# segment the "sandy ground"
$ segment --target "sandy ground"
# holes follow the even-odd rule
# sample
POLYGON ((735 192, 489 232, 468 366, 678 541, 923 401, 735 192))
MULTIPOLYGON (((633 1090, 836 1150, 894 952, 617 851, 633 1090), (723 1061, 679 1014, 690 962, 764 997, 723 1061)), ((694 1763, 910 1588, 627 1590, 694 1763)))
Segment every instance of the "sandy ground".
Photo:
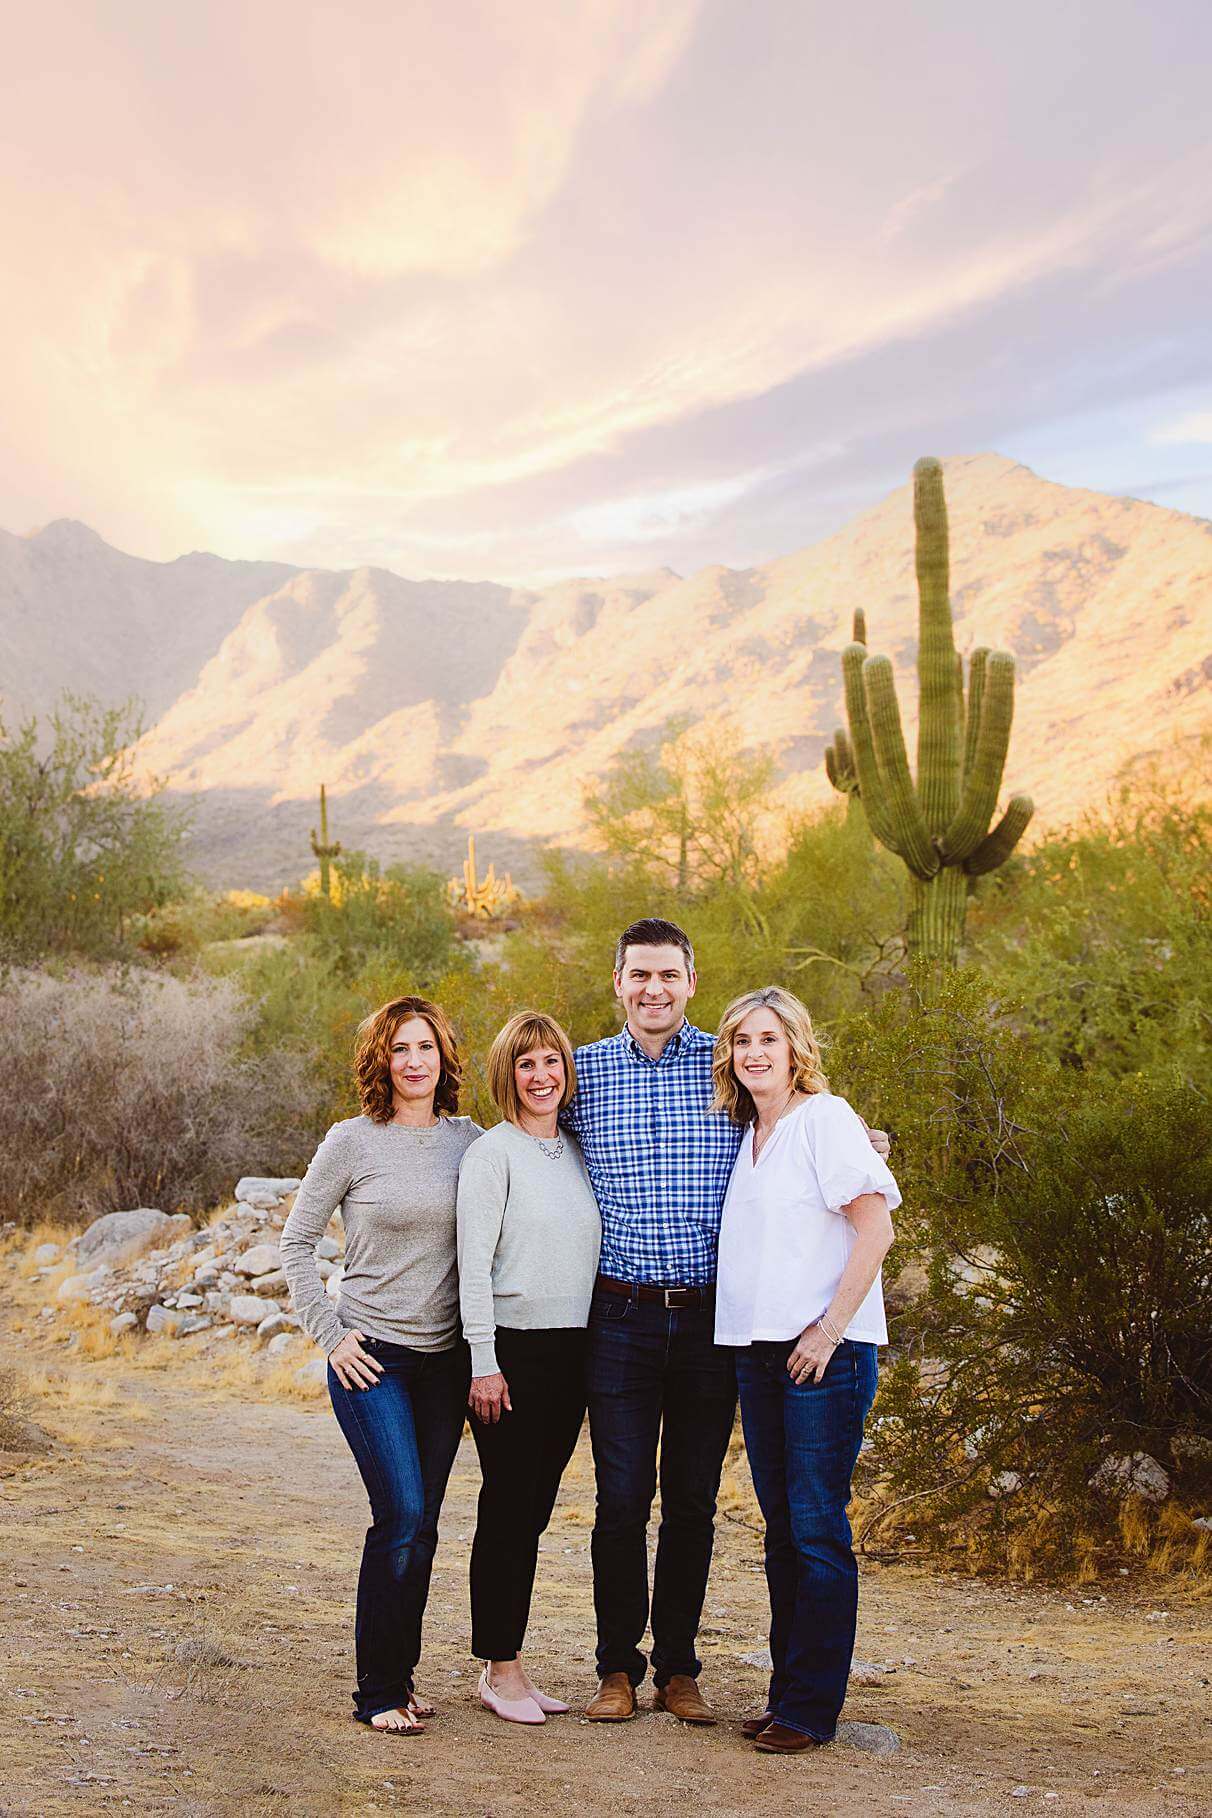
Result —
POLYGON ((0 1615, 0 1812, 344 1815, 401 1812, 497 1818, 510 1814, 785 1814, 984 1813, 1029 1810, 1212 1813, 1212 1610, 1125 1580, 1063 1592, 1011 1588, 896 1565, 864 1568, 858 1657, 897 1668, 879 1688, 853 1688, 845 1716, 892 1725, 903 1746, 886 1760, 840 1745, 789 1760, 754 1755, 736 1726, 761 1700, 764 1675, 740 1657, 764 1643, 765 1603, 758 1540, 739 1509, 721 1523, 704 1627, 705 1685, 722 1718, 715 1730, 693 1731, 649 1710, 628 1726, 591 1727, 578 1715, 593 1688, 588 1525, 592 1494, 587 1454, 577 1454, 542 1559, 530 1656, 545 1685, 573 1701, 573 1713, 526 1732, 479 1709, 468 1639, 466 1572, 476 1485, 475 1452, 465 1438, 444 1516, 420 1683, 441 1708, 427 1735, 407 1742, 373 1735, 349 1720, 353 1585, 365 1516, 361 1487, 326 1402, 303 1406, 258 1399, 256 1388, 224 1386, 180 1342, 167 1367, 116 1358, 87 1364, 9 1312, 0 1317, 3 1353, 39 1387, 31 1412, 60 1437, 41 1460, 0 1453, 0 1550, 8 1583, 0 1615))

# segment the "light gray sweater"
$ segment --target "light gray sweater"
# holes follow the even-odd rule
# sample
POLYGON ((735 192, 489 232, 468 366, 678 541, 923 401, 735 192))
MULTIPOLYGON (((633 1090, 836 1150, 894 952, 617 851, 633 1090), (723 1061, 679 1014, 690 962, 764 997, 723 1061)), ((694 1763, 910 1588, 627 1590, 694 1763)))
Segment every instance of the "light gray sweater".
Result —
POLYGON ((578 1144, 565 1132, 563 1155, 553 1161, 529 1134, 506 1121, 480 1137, 466 1150, 460 1167, 457 1210, 459 1291, 464 1333, 471 1347, 473 1375, 496 1373, 495 1327, 528 1329, 584 1327, 587 1323, 601 1237, 600 1215, 578 1144))
POLYGON ((482 1131, 467 1117, 442 1118, 436 1127, 418 1129, 398 1124, 379 1124, 363 1115, 333 1125, 317 1150, 301 1184, 278 1245, 295 1309, 310 1335, 328 1355, 350 1330, 422 1351, 445 1350, 458 1341, 458 1291, 456 1266, 456 1195, 460 1158, 482 1131), (344 1271, 336 1304, 327 1294, 316 1266, 315 1247, 336 1209, 341 1209, 345 1235, 344 1271))

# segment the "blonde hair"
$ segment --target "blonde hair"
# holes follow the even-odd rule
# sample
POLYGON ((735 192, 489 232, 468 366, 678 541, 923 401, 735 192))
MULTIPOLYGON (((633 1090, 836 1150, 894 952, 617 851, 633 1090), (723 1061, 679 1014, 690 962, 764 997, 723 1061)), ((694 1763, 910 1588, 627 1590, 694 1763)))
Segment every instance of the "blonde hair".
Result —
POLYGON ((487 1072, 490 1095, 508 1122, 519 1123, 522 1107, 515 1074, 515 1066, 520 1057, 536 1048, 553 1049, 562 1055, 565 1073, 565 1082, 558 1109, 563 1110, 576 1091, 576 1070, 569 1038, 559 1024, 550 1016, 540 1012, 521 1012, 509 1019, 494 1040, 488 1056, 487 1072))
POLYGON ((819 1046, 807 1007, 791 993, 777 986, 769 986, 737 996, 724 1010, 717 1033, 712 1068, 714 1089, 710 1110, 723 1113, 735 1123, 744 1127, 756 1120, 756 1109, 750 1092, 737 1077, 733 1065, 733 1042, 739 1026, 753 1011, 764 1008, 772 1010, 780 1023, 791 1047, 791 1083, 795 1091, 809 1095, 829 1090, 819 1046))

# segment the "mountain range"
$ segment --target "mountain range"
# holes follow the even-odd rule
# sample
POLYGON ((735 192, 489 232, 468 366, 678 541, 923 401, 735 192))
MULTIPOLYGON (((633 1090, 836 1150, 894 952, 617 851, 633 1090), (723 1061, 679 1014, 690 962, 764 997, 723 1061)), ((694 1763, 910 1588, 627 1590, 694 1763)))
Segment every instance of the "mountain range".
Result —
MULTIPOLYGON (((274 888, 307 870, 319 783, 327 783, 334 836, 381 856, 453 865, 474 830, 483 853, 531 877, 536 847, 583 840, 582 792, 625 749, 657 741, 671 719, 729 720, 728 738, 775 754, 780 800, 794 810, 828 798, 822 751, 841 715, 840 659, 855 605, 866 608, 871 648, 892 655, 909 733, 916 705, 916 616, 911 491, 903 486, 826 541, 749 569, 710 568, 685 579, 668 570, 534 587, 408 579, 377 567, 335 571, 192 554, 161 564, 116 551, 84 525, 62 519, 25 538, 0 532, 0 626, 6 652, 0 689, 6 723, 48 710, 63 690, 144 705, 139 764, 194 800, 194 867, 216 882, 274 888)), ((956 639, 962 651, 981 643, 1008 647, 1017 658, 1017 707, 1005 788, 1035 795, 1038 829, 1056 828, 1101 799, 1123 765, 1201 731, 1212 722, 1212 524, 1148 503, 1057 485, 996 454, 946 461, 956 639)))

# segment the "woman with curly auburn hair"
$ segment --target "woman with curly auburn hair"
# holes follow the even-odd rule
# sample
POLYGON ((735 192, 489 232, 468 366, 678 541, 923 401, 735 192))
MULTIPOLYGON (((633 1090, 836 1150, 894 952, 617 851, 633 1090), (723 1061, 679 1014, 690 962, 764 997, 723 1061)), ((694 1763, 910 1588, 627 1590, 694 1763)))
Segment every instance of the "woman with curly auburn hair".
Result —
POLYGON ((481 1127, 457 1115, 461 1070, 454 1032, 439 1005, 408 995, 383 1004, 359 1027, 354 1062, 363 1114, 332 1125, 309 1166, 279 1243, 296 1312, 328 1357, 328 1388, 337 1419, 365 1483, 371 1507, 357 1590, 355 1718, 375 1729, 398 1735, 419 1733, 433 1710, 416 1695, 413 1681, 436 1541, 438 1516, 464 1423, 470 1371, 467 1348, 460 1335, 456 1235, 456 1197, 460 1161, 481 1127), (345 1263, 336 1300, 330 1300, 316 1264, 316 1246, 338 1209, 345 1231, 345 1263))
POLYGON ((794 1753, 832 1740, 846 1692, 856 1628, 858 1581, 847 1512, 853 1471, 876 1386, 878 1345, 888 1342, 879 1272, 893 1236, 891 1213, 902 1201, 896 1182, 849 1103, 829 1092, 808 1010, 792 993, 771 986, 739 997, 723 1013, 714 1052, 715 1106, 745 1131, 725 1197, 719 1244, 715 1339, 735 1349, 742 1424, 754 1485, 765 1521, 765 1564, 770 1600, 772 1673, 765 1712, 742 1726, 761 1752, 794 1753))

